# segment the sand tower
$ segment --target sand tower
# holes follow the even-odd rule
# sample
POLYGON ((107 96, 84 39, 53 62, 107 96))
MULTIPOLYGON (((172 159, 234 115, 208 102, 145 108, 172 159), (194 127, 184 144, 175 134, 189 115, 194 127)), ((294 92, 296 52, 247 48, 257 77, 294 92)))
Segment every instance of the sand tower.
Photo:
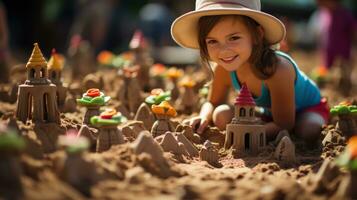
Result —
POLYGON ((161 135, 165 134, 167 131, 174 132, 175 128, 170 120, 171 117, 175 117, 177 114, 176 110, 166 101, 162 101, 159 105, 152 105, 152 111, 156 116, 157 120, 154 123, 151 129, 151 132, 154 138, 161 135))
POLYGON ((235 114, 230 124, 227 124, 226 131, 225 149, 232 147, 233 151, 235 155, 243 153, 254 154, 258 153, 265 146, 266 140, 265 130, 264 126, 259 124, 257 119, 255 116, 255 103, 246 85, 247 84, 243 84, 235 103, 235 114))
POLYGON ((107 109, 98 116, 93 116, 90 120, 92 125, 96 126, 99 129, 98 134, 96 150, 98 152, 102 152, 108 150, 112 145, 123 144, 125 141, 123 135, 121 131, 117 126, 122 123, 127 121, 127 119, 114 109, 107 109))
POLYGON ((47 69, 47 63, 43 56, 41 51, 39 48, 36 42, 31 56, 26 66, 27 75, 27 79, 24 84, 20 85, 18 91, 18 98, 17 111, 16 115, 18 119, 24 122, 28 119, 30 119, 34 122, 51 122, 60 123, 59 113, 56 100, 56 86, 48 80, 47 69))
POLYGON ((138 72, 138 78, 140 85, 145 91, 149 91, 150 88, 149 83, 150 78, 149 75, 149 70, 153 63, 153 61, 149 53, 149 46, 147 41, 143 34, 141 30, 136 30, 130 42, 129 47, 130 49, 133 53, 134 58, 133 63, 133 65, 137 65, 141 67, 140 68, 138 72))
POLYGON ((59 56, 53 48, 51 57, 48 63, 48 70, 49 78, 53 84, 55 84, 57 87, 57 101, 59 106, 63 106, 65 102, 66 97, 66 93, 67 89, 63 86, 63 84, 61 80, 61 76, 63 67, 63 63, 59 56))

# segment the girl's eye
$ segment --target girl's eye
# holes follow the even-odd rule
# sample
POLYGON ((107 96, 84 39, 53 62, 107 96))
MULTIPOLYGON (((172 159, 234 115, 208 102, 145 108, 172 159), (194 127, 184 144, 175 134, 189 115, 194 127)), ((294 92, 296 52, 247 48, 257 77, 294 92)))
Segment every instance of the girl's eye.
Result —
POLYGON ((217 43, 217 41, 215 40, 206 40, 206 42, 208 45, 212 45, 217 43))
POLYGON ((233 36, 228 39, 231 41, 235 41, 241 38, 238 36, 233 36))

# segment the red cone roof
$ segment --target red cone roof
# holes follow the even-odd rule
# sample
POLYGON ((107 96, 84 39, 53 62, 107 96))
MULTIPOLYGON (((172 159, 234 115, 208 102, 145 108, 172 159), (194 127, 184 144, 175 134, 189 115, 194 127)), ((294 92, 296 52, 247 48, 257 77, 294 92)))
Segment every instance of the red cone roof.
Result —
POLYGON ((235 105, 246 106, 254 106, 256 105, 254 100, 245 83, 243 83, 239 94, 236 99, 235 104, 235 105))

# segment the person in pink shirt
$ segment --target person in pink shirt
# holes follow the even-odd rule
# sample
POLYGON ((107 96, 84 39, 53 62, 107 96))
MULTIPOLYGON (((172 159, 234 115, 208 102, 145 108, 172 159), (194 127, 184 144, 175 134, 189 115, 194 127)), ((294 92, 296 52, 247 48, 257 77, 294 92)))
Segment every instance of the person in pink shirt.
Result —
POLYGON ((353 65, 351 57, 353 40, 357 29, 357 23, 352 14, 349 10, 343 7, 340 0, 316 0, 319 7, 318 14, 318 20, 320 28, 320 41, 321 65, 329 69, 334 65, 339 65, 341 72, 341 77, 339 83, 340 88, 343 89, 343 93, 347 95, 352 87, 351 78, 351 74, 353 67, 353 65))

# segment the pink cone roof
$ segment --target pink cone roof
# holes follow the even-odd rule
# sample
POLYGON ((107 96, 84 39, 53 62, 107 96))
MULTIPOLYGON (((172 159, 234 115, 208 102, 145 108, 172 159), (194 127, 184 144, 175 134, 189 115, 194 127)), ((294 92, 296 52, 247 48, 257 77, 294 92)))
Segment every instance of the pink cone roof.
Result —
POLYGON ((235 105, 244 106, 254 106, 256 105, 254 100, 245 83, 243 83, 239 94, 236 99, 235 104, 235 105))
POLYGON ((133 36, 133 37, 130 42, 129 47, 132 49, 142 48, 146 48, 146 39, 145 39, 143 34, 140 30, 136 30, 133 36))

